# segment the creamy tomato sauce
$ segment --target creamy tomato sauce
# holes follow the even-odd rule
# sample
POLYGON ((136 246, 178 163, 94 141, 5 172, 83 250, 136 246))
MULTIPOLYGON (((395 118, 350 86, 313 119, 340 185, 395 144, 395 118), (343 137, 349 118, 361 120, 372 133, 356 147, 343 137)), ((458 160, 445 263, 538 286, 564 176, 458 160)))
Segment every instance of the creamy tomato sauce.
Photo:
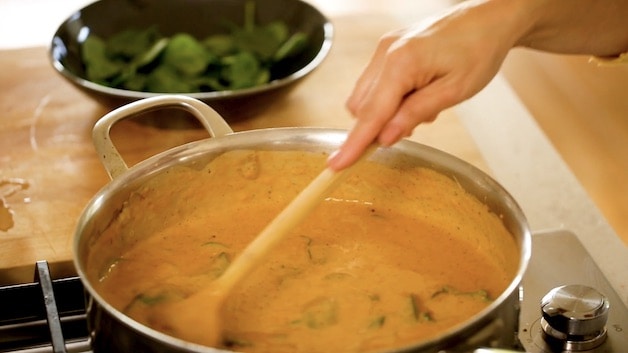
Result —
MULTIPOLYGON (((362 352, 403 346, 433 337, 476 314, 504 291, 516 273, 519 258, 517 245, 498 217, 451 179, 430 169, 414 167, 389 168, 373 162, 358 165, 358 170, 281 243, 269 258, 234 290, 224 307, 224 348, 246 352, 362 352)), ((117 216, 93 244, 87 265, 96 290, 112 305, 142 323, 172 335, 185 337, 185 333, 175 331, 159 308, 181 301, 211 284, 280 210, 324 168, 326 155, 306 152, 233 151, 220 156, 205 166, 178 166, 145 184, 130 196, 117 216)), ((190 330, 212 330, 203 326, 203 312, 197 307, 178 306, 198 314, 200 323, 190 330)))

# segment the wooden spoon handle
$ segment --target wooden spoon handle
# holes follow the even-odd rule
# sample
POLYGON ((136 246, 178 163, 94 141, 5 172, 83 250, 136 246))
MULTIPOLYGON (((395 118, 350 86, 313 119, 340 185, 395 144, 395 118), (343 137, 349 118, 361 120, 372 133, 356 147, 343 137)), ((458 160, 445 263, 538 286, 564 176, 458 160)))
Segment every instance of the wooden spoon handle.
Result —
MULTIPOLYGON (((271 221, 245 249, 215 282, 213 287, 223 292, 229 292, 239 281, 250 273, 263 257, 267 255, 284 237, 290 231, 306 218, 320 202, 348 176, 353 168, 352 166, 337 172, 327 168, 323 171, 285 207, 281 213, 271 221)), ((376 150, 376 146, 370 146, 360 159, 365 159, 376 150)))

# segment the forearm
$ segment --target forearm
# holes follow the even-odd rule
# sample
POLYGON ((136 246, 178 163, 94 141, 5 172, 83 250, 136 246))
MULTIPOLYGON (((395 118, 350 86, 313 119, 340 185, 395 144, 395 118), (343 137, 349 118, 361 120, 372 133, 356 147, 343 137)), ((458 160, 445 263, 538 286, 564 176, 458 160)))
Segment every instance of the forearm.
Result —
POLYGON ((570 54, 582 54, 602 56, 616 55, 628 51, 628 1, 624 0, 491 0, 494 1, 519 2, 520 14, 528 17, 527 27, 514 45, 552 52, 570 54))

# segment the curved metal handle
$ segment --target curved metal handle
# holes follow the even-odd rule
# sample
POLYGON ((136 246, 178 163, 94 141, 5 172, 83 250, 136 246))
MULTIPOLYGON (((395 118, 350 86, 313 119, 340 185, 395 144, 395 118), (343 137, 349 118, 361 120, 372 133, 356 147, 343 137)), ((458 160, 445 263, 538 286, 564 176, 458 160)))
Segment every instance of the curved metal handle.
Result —
POLYGON ((147 98, 130 103, 114 110, 104 116, 96 122, 92 132, 92 139, 101 162, 107 171, 111 179, 115 178, 128 170, 128 166, 123 159, 111 140, 110 135, 111 127, 118 121, 146 112, 163 108, 180 108, 192 114, 195 118, 199 120, 212 137, 217 137, 233 133, 233 131, 221 116, 213 109, 199 100, 187 96, 177 95, 164 95, 147 98))

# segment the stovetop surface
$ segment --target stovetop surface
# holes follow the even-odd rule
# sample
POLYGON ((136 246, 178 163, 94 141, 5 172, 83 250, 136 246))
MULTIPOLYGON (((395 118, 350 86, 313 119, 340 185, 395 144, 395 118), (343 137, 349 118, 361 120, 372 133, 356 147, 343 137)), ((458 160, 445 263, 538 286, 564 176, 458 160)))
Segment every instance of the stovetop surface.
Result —
MULTIPOLYGON (((573 284, 585 285, 594 288, 607 297, 610 304, 607 326, 608 337, 602 345, 585 353, 608 353, 621 352, 628 347, 628 310, 624 305, 586 250, 573 233, 566 231, 548 231, 533 234, 532 239, 532 257, 520 290, 522 299, 518 337, 521 345, 526 352, 537 353, 553 353, 557 351, 546 344, 542 337, 540 305, 541 298, 555 287, 573 284)), ((47 263, 36 263, 36 282, 4 287, 0 287, 0 352, 19 352, 26 353, 63 352, 74 353, 90 351, 84 304, 85 300, 83 287, 78 277, 53 280, 46 278, 47 263), (59 317, 60 329, 48 324, 47 315, 59 317), (59 335, 61 331, 62 338, 60 343, 51 336, 59 335), (46 293, 46 285, 51 286, 53 295, 46 293)))
POLYGON ((540 321, 540 304, 542 297, 555 287, 574 284, 587 286, 595 289, 607 297, 610 304, 607 325, 608 338, 602 346, 585 352, 598 353, 613 353, 628 352, 628 310, 589 254, 574 234, 567 231, 549 231, 533 234, 532 239, 532 256, 525 276, 522 282, 523 299, 521 305, 519 339, 527 352, 555 352, 542 340, 540 321))

